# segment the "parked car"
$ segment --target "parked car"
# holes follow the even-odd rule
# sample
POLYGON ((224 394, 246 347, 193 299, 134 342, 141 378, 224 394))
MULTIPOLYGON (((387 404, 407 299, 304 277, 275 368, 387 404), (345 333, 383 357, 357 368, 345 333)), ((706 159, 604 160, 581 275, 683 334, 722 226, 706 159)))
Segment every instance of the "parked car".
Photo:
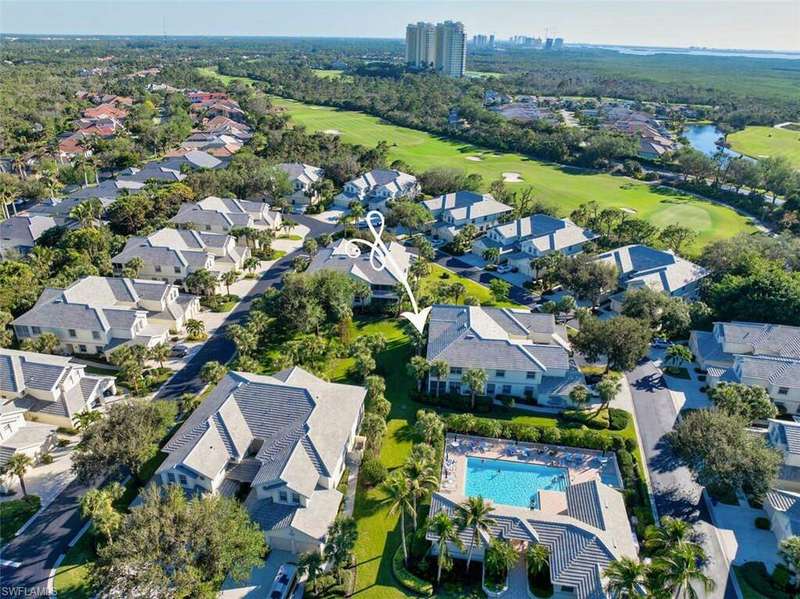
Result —
POLYGON ((433 247, 438 248, 446 244, 446 241, 442 239, 438 238, 432 238, 434 239, 430 239, 430 242, 433 247))
POLYGON ((667 339, 662 337, 657 337, 655 338, 654 338, 652 343, 654 348, 665 348, 669 346, 669 343, 667 339))
POLYGON ((270 590, 269 599, 286 599, 291 596, 294 591, 297 584, 297 566, 289 563, 284 563, 279 568, 270 590))
POLYGON ((509 273, 513 271, 513 267, 507 264, 497 266, 496 271, 501 274, 509 273))
POLYGON ((175 357, 183 357, 187 356, 190 350, 188 346, 180 344, 173 346, 171 351, 171 355, 175 357))

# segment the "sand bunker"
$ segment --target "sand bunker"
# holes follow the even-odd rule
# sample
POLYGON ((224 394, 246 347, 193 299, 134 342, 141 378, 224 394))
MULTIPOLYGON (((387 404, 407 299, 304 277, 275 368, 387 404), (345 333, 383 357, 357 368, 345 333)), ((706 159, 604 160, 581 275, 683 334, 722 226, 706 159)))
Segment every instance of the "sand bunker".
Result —
POLYGON ((621 210, 626 213, 631 214, 636 214, 637 211, 635 209, 627 208, 622 208, 621 210))
POLYGON ((503 172, 502 174, 504 182, 513 183, 518 182, 522 182, 523 180, 520 173, 514 172, 503 172))
POLYGON ((466 159, 472 161, 479 162, 477 161, 482 161, 482 158, 478 156, 467 156, 466 159))
POLYGON ((340 131, 336 129, 327 129, 323 131, 323 133, 331 135, 341 135, 341 131, 340 131))

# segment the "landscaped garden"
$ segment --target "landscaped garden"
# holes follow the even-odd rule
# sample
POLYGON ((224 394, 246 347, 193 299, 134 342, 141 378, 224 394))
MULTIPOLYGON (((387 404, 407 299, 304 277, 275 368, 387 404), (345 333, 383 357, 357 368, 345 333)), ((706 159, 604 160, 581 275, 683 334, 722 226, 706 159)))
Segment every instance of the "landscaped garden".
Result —
POLYGON ((33 495, 29 495, 20 499, 7 501, 0 504, 0 539, 0 545, 7 543, 11 540, 22 525, 40 509, 40 497, 33 495))

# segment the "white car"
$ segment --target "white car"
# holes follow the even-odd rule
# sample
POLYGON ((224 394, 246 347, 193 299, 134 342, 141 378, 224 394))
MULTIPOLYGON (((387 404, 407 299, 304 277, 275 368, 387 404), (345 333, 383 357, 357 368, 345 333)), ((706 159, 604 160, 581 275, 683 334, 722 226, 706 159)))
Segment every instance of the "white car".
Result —
POLYGON ((433 247, 437 248, 442 246, 446 244, 445 240, 437 238, 432 238, 434 239, 430 239, 430 242, 433 247))
POLYGON ((513 268, 513 267, 507 264, 505 264, 497 266, 496 271, 498 273, 503 274, 512 272, 513 268))

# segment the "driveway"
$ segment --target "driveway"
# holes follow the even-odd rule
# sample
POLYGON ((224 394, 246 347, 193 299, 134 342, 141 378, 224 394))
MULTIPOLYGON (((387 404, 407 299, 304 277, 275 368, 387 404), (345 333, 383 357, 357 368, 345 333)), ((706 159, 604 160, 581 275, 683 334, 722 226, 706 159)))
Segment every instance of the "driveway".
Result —
POLYGON ((665 384, 660 371, 651 360, 646 360, 626 375, 630 386, 634 409, 653 490, 656 510, 660 516, 667 515, 692 522, 703 535, 705 548, 709 558, 708 574, 718 583, 716 589, 707 595, 711 599, 736 599, 737 595, 729 571, 729 559, 724 550, 702 494, 702 488, 693 479, 688 469, 678 464, 665 441, 665 435, 672 430, 677 418, 677 413, 673 399, 665 384))
MULTIPOLYGON (((456 273, 486 286, 490 284, 491 280, 498 277, 494 274, 477 267, 466 262, 460 257, 456 257, 445 253, 440 250, 436 250, 435 263, 456 273)), ((519 304, 531 307, 538 303, 539 298, 523 287, 512 284, 509 295, 510 300, 519 304)))
POLYGON ((248 580, 241 582, 235 582, 229 578, 225 580, 217 599, 261 599, 266 598, 280 566, 284 563, 297 560, 290 552, 277 550, 271 551, 263 565, 252 570, 248 580))
POLYGON ((762 530, 755 527, 755 518, 760 517, 766 517, 765 510, 752 508, 744 501, 737 506, 721 504, 714 506, 714 516, 720 528, 724 529, 723 540, 728 555, 733 557, 733 562, 738 565, 751 561, 761 561, 765 563, 769 571, 782 561, 778 554, 777 547, 777 540, 772 530, 762 530))

